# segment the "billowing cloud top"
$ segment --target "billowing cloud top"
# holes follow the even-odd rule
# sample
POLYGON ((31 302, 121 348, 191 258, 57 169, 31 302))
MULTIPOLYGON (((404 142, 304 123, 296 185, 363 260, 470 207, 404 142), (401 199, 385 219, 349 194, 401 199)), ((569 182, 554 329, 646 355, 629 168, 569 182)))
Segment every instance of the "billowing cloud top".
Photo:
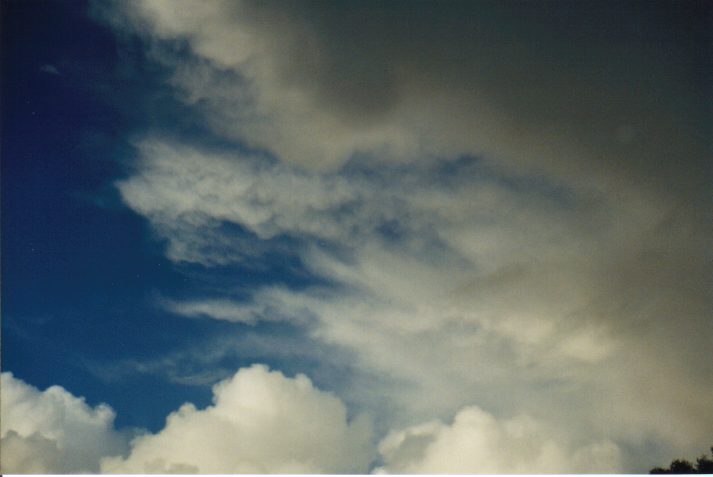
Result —
MULTIPOLYGON (((103 472, 375 472, 415 473, 640 472, 673 454, 695 455, 705 449, 713 429, 712 295, 710 125, 710 8, 691 3, 528 2, 428 3, 359 2, 349 3, 145 0, 94 5, 94 13, 121 34, 139 38, 148 57, 163 69, 174 96, 206 125, 208 138, 181 138, 151 130, 135 140, 136 162, 129 175, 115 184, 125 204, 148 220, 174 262, 196 264, 208 270, 261 264, 274 254, 295 258, 313 280, 302 287, 268 283, 239 294, 227 284, 212 296, 161 300, 161 306, 178 315, 236 322, 235 326, 285 323, 307 332, 291 344, 299 349, 328 345, 333 359, 350 359, 351 378, 334 385, 336 397, 315 389, 304 375, 292 379, 255 365, 214 387, 214 405, 201 411, 189 404, 169 416, 163 431, 134 438, 129 453, 104 453, 103 472), (374 446, 367 424, 350 418, 345 405, 378 418, 374 430, 381 444, 374 446)), ((33 433, 12 428, 8 438, 30 439, 33 433)))
POLYGON ((133 441, 131 454, 126 458, 114 458, 103 461, 102 471, 112 473, 283 473, 362 473, 367 470, 371 459, 370 427, 366 420, 348 423, 346 408, 336 397, 323 393, 313 387, 309 379, 302 375, 290 380, 277 372, 269 372, 265 366, 254 366, 238 372, 232 379, 221 382, 213 388, 214 404, 207 409, 199 410, 187 403, 167 418, 165 427, 159 434, 141 436, 133 441))
POLYGON ((42 392, 16 378, 10 373, 2 373, 1 404, 2 469, 3 473, 99 473, 99 456, 119 455, 127 450, 127 437, 115 431, 113 426, 114 412, 104 404, 91 409, 81 398, 75 397, 59 386, 54 386, 42 392))
POLYGON ((9 473, 75 473, 79 472, 134 473, 364 473, 373 457, 369 422, 363 418, 348 422, 346 408, 339 399, 314 388, 308 378, 302 375, 290 379, 263 366, 241 369, 232 377, 213 386, 213 405, 200 411, 189 402, 167 417, 165 426, 158 434, 138 434, 128 444, 128 435, 123 440, 113 427, 113 412, 104 405, 91 410, 84 402, 56 386, 42 392, 28 386, 8 373, 2 375, 3 421, 2 425, 3 471, 9 473))

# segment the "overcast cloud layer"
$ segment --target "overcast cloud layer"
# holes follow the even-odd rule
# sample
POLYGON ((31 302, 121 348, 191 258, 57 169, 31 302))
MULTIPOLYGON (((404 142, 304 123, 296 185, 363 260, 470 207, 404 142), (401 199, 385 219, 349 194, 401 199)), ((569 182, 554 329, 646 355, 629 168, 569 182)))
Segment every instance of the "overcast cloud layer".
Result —
MULTIPOLYGON (((200 411, 189 403, 168 417, 165 429, 118 445, 108 408, 90 409, 63 390, 30 391, 24 403, 4 396, 27 387, 10 376, 3 376, 3 441, 43 455, 41 471, 178 472, 357 472, 418 473, 641 472, 676 455, 698 455, 709 447, 713 428, 713 360, 710 159, 710 9, 691 3, 347 3, 176 1, 95 3, 94 14, 123 35, 139 35, 149 58, 167 71, 170 90, 231 147, 149 131, 134 140, 137 161, 131 174, 116 184, 125 205, 147 219, 173 261, 195 263, 208 269, 233 264, 252 266, 274 252, 296 257, 321 284, 297 288, 270 284, 251 290, 246 299, 226 286, 220 298, 162 299, 160 305, 180 316, 231 321, 237 327, 266 322, 288 323, 305 330, 308 338, 295 338, 294 347, 329 346, 335 360, 354 355, 353 376, 326 392, 316 389, 304 375, 292 379, 261 366, 246 367, 214 387, 214 405, 200 411), (75 457, 67 439, 73 421, 24 429, 5 417, 56 396, 103 436, 93 457, 75 457)), ((3 463, 4 471, 33 471, 27 462, 3 463)))

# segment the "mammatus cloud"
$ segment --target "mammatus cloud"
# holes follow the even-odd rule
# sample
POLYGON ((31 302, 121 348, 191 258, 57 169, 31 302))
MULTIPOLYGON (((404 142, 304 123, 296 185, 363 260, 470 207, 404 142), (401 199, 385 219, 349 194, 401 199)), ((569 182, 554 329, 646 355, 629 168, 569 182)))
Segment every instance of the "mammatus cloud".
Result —
POLYGON ((82 398, 77 398, 59 386, 53 386, 42 392, 16 378, 10 373, 2 373, 1 381, 2 473, 98 473, 100 469, 100 459, 105 456, 121 455, 128 450, 129 434, 117 432, 114 428, 114 411, 105 404, 90 408, 82 398))
POLYGON ((104 405, 91 409, 82 400, 55 386, 41 392, 4 372, 2 376, 2 471, 8 473, 194 473, 366 473, 375 454, 370 425, 364 418, 350 418, 344 405, 339 399, 315 388, 306 376, 288 378, 261 365, 239 370, 234 376, 215 385, 213 405, 200 410, 188 402, 166 418, 166 425, 159 433, 138 435, 129 442, 128 435, 119 433, 113 428, 114 411, 104 405))

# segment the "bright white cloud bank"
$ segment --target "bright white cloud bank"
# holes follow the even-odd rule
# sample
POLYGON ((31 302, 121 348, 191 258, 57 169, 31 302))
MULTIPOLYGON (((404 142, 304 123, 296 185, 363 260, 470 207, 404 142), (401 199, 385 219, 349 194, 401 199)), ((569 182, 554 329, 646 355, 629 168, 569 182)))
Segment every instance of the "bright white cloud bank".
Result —
POLYGON ((1 461, 2 473, 98 473, 100 469, 99 461, 104 456, 119 455, 128 449, 128 436, 115 432, 113 424, 115 415, 112 409, 103 404, 92 408, 82 399, 74 396, 59 386, 53 386, 42 392, 16 378, 10 373, 2 373, 1 382, 1 461))
MULTIPOLYGON (((114 412, 104 404, 92 409, 81 399, 56 386, 41 392, 6 373, 2 374, 2 470, 6 473, 240 473, 367 473, 376 456, 377 448, 373 443, 370 423, 362 417, 349 419, 345 405, 335 396, 316 389, 304 374, 290 379, 262 365, 253 365, 214 386, 213 405, 200 410, 188 402, 167 417, 165 427, 156 434, 139 434, 129 441, 128 431, 120 434, 113 427, 114 412)), ((378 473, 407 473, 592 472, 616 472, 622 469, 618 447, 609 441, 596 442, 574 450, 553 440, 536 421, 525 415, 502 421, 476 407, 467 407, 458 412, 450 426, 434 421, 390 433, 377 447, 384 466, 374 469, 378 473)))
POLYGON ((366 473, 375 454, 369 421, 363 418, 348 419, 346 406, 337 398, 319 390, 304 375, 288 378, 263 366, 257 365, 241 370, 232 377, 214 386, 213 406, 199 410, 189 402, 167 417, 165 427, 156 434, 139 435, 130 441, 113 429, 113 411, 104 405, 91 409, 82 400, 55 386, 41 392, 6 373, 2 374, 2 470, 6 473, 74 473, 78 472, 147 473, 366 473))
POLYGON ((496 474, 501 473, 593 473, 612 473, 621 472, 620 452, 616 445, 608 441, 599 442, 571 451, 552 439, 537 422, 526 416, 500 421, 477 407, 468 407, 458 412, 450 426, 434 421, 392 433, 385 438, 379 448, 387 464, 376 472, 401 474, 426 473, 430 474, 443 473, 461 474, 468 473, 496 474))
MULTIPOLYGON (((667 204, 647 203, 637 196, 619 202, 571 189, 563 200, 553 188, 514 187, 487 166, 463 166, 455 177, 439 177, 433 168, 371 170, 368 177, 337 172, 308 172, 283 164, 264 164, 260 158, 231 153, 205 151, 176 143, 150 139, 138 144, 142 156, 138 174, 118 185, 126 203, 149 218, 170 242, 168 253, 176 260, 211 264, 259 258, 262 251, 244 247, 243 240, 220 228, 223 223, 238 224, 260 242, 269 244, 276 235, 295 239, 293 250, 313 273, 337 285, 333 288, 311 288, 297 292, 281 287, 258 288, 249 301, 213 300, 169 303, 177 314, 249 323, 267 319, 303 323, 310 317, 312 339, 351 349, 364 372, 395 378, 393 387, 376 384, 345 389, 351 401, 375 411, 374 395, 386 396, 395 405, 388 417, 389 425, 402 426, 433 418, 449 419, 465 406, 475 405, 510 416, 526 413, 566 436, 562 440, 614 442, 643 447, 647 438, 659 439, 668 448, 695 455, 713 423, 708 416, 710 383, 695 376, 707 372, 704 360, 696 359, 706 348, 705 292, 689 284, 702 281, 707 273, 701 232, 692 221, 684 228, 665 226, 672 214, 667 204), (669 317, 675 312, 687 325, 683 328, 669 317), (671 348, 671 342, 686 343, 686 350, 671 348), (207 235, 213 247, 205 249, 207 235)), ((562 460, 561 471, 576 468, 571 460, 562 460)))
POLYGON ((368 470, 372 455, 370 427, 367 421, 359 419, 348 421, 346 408, 339 399, 315 389, 309 379, 302 375, 290 380, 278 372, 270 372, 265 366, 256 366, 240 370, 232 379, 223 381, 214 387, 213 405, 203 410, 197 410, 192 404, 186 404, 168 417, 165 428, 157 434, 141 436, 133 441, 130 455, 126 458, 109 459, 103 462, 102 471, 114 473, 321 473, 362 473, 368 470))
MULTIPOLYGON (((334 391, 343 401, 377 417, 379 452, 370 447, 367 425, 348 418, 341 400, 316 390, 304 377, 289 379, 258 366, 242 371, 215 388, 215 405, 200 411, 188 405, 169 417, 165 430, 133 440, 129 454, 103 460, 102 470, 129 472, 364 472, 374 463, 383 472, 577 472, 644 471, 676 455, 695 455, 705 449, 713 429, 711 339, 710 167, 696 75, 685 43, 667 37, 671 55, 650 54, 663 50, 602 9, 551 12, 556 4, 481 3, 476 14, 463 14, 458 3, 422 10, 385 3, 380 7, 318 10, 308 3, 144 1, 97 6, 119 31, 139 33, 151 58, 166 69, 176 96, 203 118, 213 134, 238 144, 220 149, 147 135, 135 143, 139 158, 130 176, 116 184, 126 204, 151 222, 172 260, 211 267, 259 260, 270 253, 291 254, 327 286, 296 290, 272 285, 253 291, 249 300, 237 300, 227 288, 223 296, 164 301, 162 305, 180 315, 254 324, 262 320, 290 322, 307 330, 310 340, 294 347, 328 344, 352 359, 353 379, 334 391)), ((68 446, 55 434, 8 429, 7 439, 21 439, 26 449, 45 449, 46 463, 68 446)), ((108 433, 108 418, 95 418, 108 433)))

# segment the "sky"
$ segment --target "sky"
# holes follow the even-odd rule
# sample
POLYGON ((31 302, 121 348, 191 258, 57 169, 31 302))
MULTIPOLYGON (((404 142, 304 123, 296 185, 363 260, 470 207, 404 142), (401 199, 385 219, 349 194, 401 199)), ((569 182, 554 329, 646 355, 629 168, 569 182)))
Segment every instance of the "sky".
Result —
POLYGON ((2 1, 0 96, 2 315, 1 447, 2 473, 641 473, 679 457, 696 458, 713 445, 713 193, 713 4, 693 1, 511 1, 445 2, 170 0, 26 2, 2 1))

